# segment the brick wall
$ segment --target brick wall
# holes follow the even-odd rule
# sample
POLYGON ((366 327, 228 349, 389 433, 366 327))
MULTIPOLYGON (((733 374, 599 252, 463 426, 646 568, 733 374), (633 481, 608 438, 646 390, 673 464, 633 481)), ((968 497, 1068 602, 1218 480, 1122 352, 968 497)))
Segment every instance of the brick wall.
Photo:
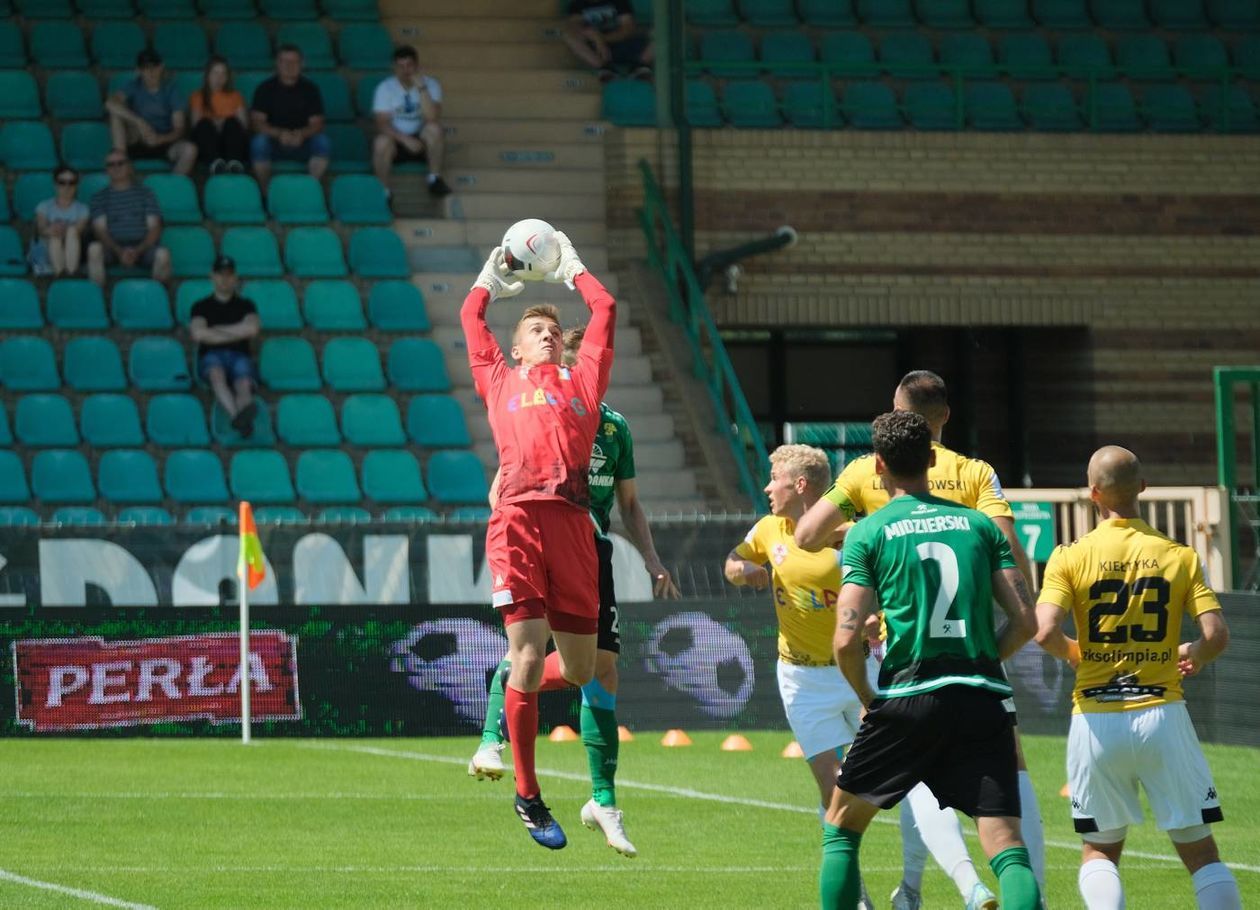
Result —
MULTIPOLYGON (((1008 453, 1004 418, 1012 404, 1023 410, 1030 473, 1037 484, 1080 483, 1084 458, 1097 444, 1114 441, 1132 446, 1145 458, 1151 483, 1212 483, 1216 475, 1211 366, 1260 363, 1260 143, 1246 137, 746 131, 720 130, 694 133, 696 242, 698 256, 793 224, 801 240, 791 249, 748 260, 737 296, 714 290, 709 299, 720 324, 746 326, 894 327, 908 333, 940 327, 969 333, 972 431, 966 441, 1000 465, 1008 453), (1014 337, 1022 346, 1026 401, 1010 403, 1006 390, 1010 365, 1002 350, 1014 337)), ((634 212, 641 198, 636 161, 647 156, 667 189, 677 185, 665 144, 654 130, 613 130, 607 138, 609 247, 612 260, 642 256, 643 245, 634 212)), ((948 356, 917 342, 909 346, 944 371, 960 371, 956 345, 948 356)))

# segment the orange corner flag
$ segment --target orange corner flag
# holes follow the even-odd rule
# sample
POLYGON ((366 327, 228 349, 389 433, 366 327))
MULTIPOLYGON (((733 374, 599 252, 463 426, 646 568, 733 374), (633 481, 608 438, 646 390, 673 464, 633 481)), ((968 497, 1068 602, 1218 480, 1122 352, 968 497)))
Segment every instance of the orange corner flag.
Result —
POLYGON ((240 551, 237 568, 238 576, 244 577, 249 590, 257 588, 266 577, 265 561, 251 507, 248 502, 240 502, 239 523, 240 551))

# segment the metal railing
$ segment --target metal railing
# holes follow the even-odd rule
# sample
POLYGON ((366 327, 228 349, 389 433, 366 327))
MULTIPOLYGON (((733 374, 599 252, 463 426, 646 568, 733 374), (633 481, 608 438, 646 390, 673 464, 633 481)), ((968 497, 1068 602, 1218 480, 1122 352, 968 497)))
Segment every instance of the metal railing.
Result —
POLYGON ((649 261, 661 277, 667 293, 670 319, 682 327, 692 354, 694 375, 706 386, 715 414, 718 432, 730 445, 738 471, 741 491, 752 501, 759 500, 767 475, 768 453, 704 296, 704 292, 673 223, 671 214, 649 164, 641 159, 639 166, 643 178, 644 202, 639 214, 646 240, 649 261))

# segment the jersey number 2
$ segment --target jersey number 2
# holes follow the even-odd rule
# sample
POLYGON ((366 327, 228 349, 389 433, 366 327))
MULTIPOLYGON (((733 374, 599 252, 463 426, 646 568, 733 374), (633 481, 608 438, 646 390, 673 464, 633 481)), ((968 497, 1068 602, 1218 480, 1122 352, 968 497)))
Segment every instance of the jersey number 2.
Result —
POLYGON ((948 618, 948 614, 959 589, 959 569, 956 554, 947 544, 931 541, 918 544, 916 551, 921 561, 935 561, 939 567, 940 581, 934 602, 929 625, 929 636, 935 638, 966 638, 966 620, 948 618))

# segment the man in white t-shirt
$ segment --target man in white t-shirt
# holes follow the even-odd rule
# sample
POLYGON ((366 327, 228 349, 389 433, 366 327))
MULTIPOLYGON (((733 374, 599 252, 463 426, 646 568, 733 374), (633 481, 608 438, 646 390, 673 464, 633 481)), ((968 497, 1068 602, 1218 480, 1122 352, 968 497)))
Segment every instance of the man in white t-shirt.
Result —
POLYGON ((378 179, 387 186, 394 162, 428 162, 428 191, 435 197, 444 197, 452 191, 440 175, 444 149, 443 129, 440 122, 442 91, 438 81, 420 71, 417 52, 412 46, 398 46, 393 53, 393 76, 382 81, 375 90, 373 108, 378 134, 373 144, 373 168, 378 179))

